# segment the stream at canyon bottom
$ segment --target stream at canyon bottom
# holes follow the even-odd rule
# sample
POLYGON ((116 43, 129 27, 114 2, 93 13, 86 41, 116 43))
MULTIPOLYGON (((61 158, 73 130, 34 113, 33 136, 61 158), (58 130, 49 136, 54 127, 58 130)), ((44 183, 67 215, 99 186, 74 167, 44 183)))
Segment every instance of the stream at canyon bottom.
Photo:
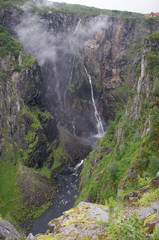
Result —
POLYGON ((79 176, 81 169, 83 161, 83 160, 74 166, 68 167, 58 176, 58 190, 57 194, 53 200, 51 205, 46 211, 43 215, 36 219, 31 219, 21 224, 20 225, 26 235, 27 236, 30 232, 34 235, 38 234, 39 233, 45 233, 48 228, 48 222, 55 218, 57 218, 61 216, 63 212, 72 208, 78 195, 78 190, 79 176))

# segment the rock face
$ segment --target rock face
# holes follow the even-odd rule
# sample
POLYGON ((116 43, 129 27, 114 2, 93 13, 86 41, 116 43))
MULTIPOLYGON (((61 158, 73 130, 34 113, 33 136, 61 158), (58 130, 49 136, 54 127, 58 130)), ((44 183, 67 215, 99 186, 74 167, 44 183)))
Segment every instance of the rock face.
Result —
POLYGON ((47 235, 37 235, 36 238, 38 240, 45 238, 56 239, 56 238, 63 239, 63 240, 68 238, 72 240, 77 239, 83 239, 89 236, 90 240, 92 239, 99 238, 105 235, 105 226, 100 225, 100 222, 107 222, 109 217, 107 212, 107 207, 100 205, 83 202, 81 202, 75 209, 71 209, 68 211, 64 212, 62 216, 60 218, 52 220, 48 225, 49 228, 47 232, 47 235))
POLYGON ((5 220, 0 220, 0 239, 12 239, 17 240, 21 238, 21 236, 14 227, 14 226, 7 221, 5 220))
MULTIPOLYGON (((50 123, 54 129, 53 132, 48 134, 48 141, 54 141, 56 137, 56 131, 55 119, 49 113, 44 110, 42 110, 44 105, 44 93, 45 87, 42 83, 42 78, 40 69, 36 61, 31 65, 33 66, 28 66, 24 71, 18 72, 14 71, 10 71, 9 66, 9 61, 11 62, 13 56, 10 56, 8 63, 5 67, 5 70, 3 64, 4 58, 1 58, 0 63, 1 69, 6 71, 6 80, 1 79, 1 89, 0 93, 2 101, 1 102, 1 112, 2 116, 0 122, 2 128, 1 137, 1 145, 0 149, 2 157, 7 160, 11 160, 10 157, 16 162, 17 160, 14 153, 14 148, 13 144, 17 148, 19 153, 24 160, 25 165, 32 167, 37 165, 37 167, 41 167, 47 158, 47 137, 46 137, 50 123), (8 148, 8 144, 10 145, 10 149, 8 148)), ((6 59, 7 62, 7 56, 6 59)))
POLYGON ((131 202, 135 202, 140 191, 132 191, 140 188, 145 185, 148 185, 149 183, 144 182, 147 176, 153 178, 151 185, 158 189, 158 175, 153 179, 154 175, 158 171, 157 164, 159 160, 158 149, 158 139, 159 135, 158 128, 158 115, 159 111, 158 104, 158 70, 157 61, 154 56, 158 55, 158 32, 155 32, 145 38, 143 48, 143 55, 140 61, 141 67, 137 83, 132 92, 126 105, 126 109, 121 112, 119 111, 115 120, 107 129, 105 136, 100 140, 93 151, 86 160, 84 167, 81 174, 80 194, 79 201, 83 200, 93 202, 99 202, 104 204, 105 198, 116 197, 118 188, 119 196, 127 196, 131 202))
MULTIPOLYGON (((134 58, 128 57, 128 52, 131 52, 132 47, 140 49, 141 44, 141 40, 147 32, 143 25, 143 31, 138 31, 138 23, 136 19, 116 19, 109 17, 98 18, 88 17, 81 20, 74 16, 73 27, 72 22, 68 21, 69 29, 65 25, 65 18, 70 18, 70 16, 63 18, 62 28, 59 15, 56 15, 56 21, 50 20, 49 29, 53 34, 57 34, 57 29, 55 25, 59 25, 58 29, 58 34, 61 34, 65 39, 65 43, 61 39, 59 44, 70 49, 68 54, 65 50, 57 51, 57 59, 49 64, 47 63, 42 66, 42 71, 45 76, 49 88, 48 93, 48 110, 56 115, 59 122, 73 133, 79 136, 89 137, 91 135, 97 133, 96 124, 91 97, 91 91, 88 77, 85 71, 85 66, 92 79, 95 101, 104 125, 110 119, 114 118, 114 113, 117 103, 124 103, 127 96, 125 91, 122 96, 122 89, 123 85, 129 87, 133 85, 136 77, 134 73, 138 67, 136 63, 141 58, 140 51, 134 53, 134 58), (94 32, 92 25, 96 22, 100 26, 94 32), (49 80, 53 76, 52 82, 49 80), (53 86, 56 86, 53 91, 53 86), (80 41, 79 45, 76 44, 80 41), (54 103, 53 105, 49 103, 54 103)), ((41 17, 47 25, 48 22, 48 15, 42 15, 41 17)), ((55 16, 50 14, 50 19, 55 18, 55 16)), ((142 19, 141 24, 145 24, 142 19)))
POLYGON ((149 31, 145 26, 145 20, 134 18, 118 18, 103 16, 87 16, 81 19, 76 14, 70 13, 59 13, 31 14, 21 9, 18 13, 7 10, 1 10, 2 14, 1 23, 6 26, 8 30, 12 29, 22 43, 25 50, 37 58, 41 66, 42 75, 46 85, 46 104, 45 106, 50 113, 55 116, 58 123, 66 128, 73 134, 82 137, 89 137, 97 132, 97 124, 94 112, 91 96, 91 91, 88 77, 85 71, 85 67, 92 78, 92 81, 95 100, 99 114, 105 126, 109 120, 114 118, 115 113, 114 110, 119 104, 123 104, 127 98, 127 91, 123 91, 134 85, 136 79, 136 72, 139 67, 138 62, 141 57, 141 44, 143 37, 147 35, 149 31), (25 23, 28 18, 31 18, 30 25, 25 23), (30 39, 25 35, 25 31, 29 33, 30 39), (34 41, 38 41, 38 45, 32 44, 34 41), (4 14, 7 14, 7 19, 3 18, 4 14), (51 42, 46 42, 47 38, 51 42), (13 22, 15 26, 13 30, 13 22))

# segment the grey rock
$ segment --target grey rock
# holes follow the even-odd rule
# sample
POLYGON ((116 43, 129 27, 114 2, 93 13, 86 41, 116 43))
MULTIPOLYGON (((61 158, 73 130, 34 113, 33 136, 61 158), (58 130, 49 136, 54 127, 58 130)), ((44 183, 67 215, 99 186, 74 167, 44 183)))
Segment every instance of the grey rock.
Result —
POLYGON ((147 216, 155 213, 157 216, 159 213, 159 201, 156 201, 152 202, 150 206, 146 206, 146 207, 143 206, 139 208, 136 212, 140 217, 141 219, 145 219, 147 216))
POLYGON ((153 178, 151 182, 151 186, 154 187, 159 187, 159 172, 157 172, 156 177, 153 178))
POLYGON ((50 231, 54 231, 54 230, 56 226, 57 225, 53 222, 49 222, 51 223, 48 223, 48 228, 50 231))
POLYGON ((29 232, 28 238, 27 236, 26 240, 36 240, 36 239, 31 232, 30 234, 29 232))
POLYGON ((17 240, 15 239, 20 239, 21 236, 14 227, 14 226, 7 221, 5 220, 0 220, 0 239, 13 239, 17 240))

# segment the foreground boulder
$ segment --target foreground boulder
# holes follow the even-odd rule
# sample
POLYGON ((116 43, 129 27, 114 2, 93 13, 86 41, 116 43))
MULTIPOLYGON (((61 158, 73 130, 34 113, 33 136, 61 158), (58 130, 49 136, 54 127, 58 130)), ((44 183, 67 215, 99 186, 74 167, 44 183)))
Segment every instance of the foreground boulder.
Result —
POLYGON ((79 239, 84 239, 89 236, 89 239, 93 239, 95 238, 99 239, 99 237, 104 236, 105 232, 105 225, 108 220, 109 215, 108 215, 106 206, 89 203, 85 202, 81 202, 77 207, 63 213, 63 215, 59 218, 52 220, 48 225, 49 228, 46 234, 42 234, 36 235, 37 240, 48 239, 58 239, 63 240, 68 239, 72 240, 79 239))
POLYGON ((7 221, 5 220, 0 220, 0 239, 16 239, 14 240, 20 239, 21 236, 14 227, 14 226, 7 221))

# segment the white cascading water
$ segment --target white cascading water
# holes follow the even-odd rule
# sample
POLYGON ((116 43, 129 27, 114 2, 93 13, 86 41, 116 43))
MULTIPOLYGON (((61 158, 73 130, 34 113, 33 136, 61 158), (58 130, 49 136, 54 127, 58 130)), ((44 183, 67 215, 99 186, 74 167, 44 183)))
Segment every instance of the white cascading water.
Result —
POLYGON ((77 32, 80 26, 81 20, 80 18, 79 20, 74 31, 73 35, 75 35, 77 32))
POLYGON ((138 95, 140 93, 142 84, 142 81, 145 75, 145 59, 143 55, 141 62, 141 75, 138 82, 137 91, 138 95))
POLYGON ((91 88, 92 103, 93 103, 95 117, 97 121, 97 129, 99 137, 105 136, 104 135, 104 131, 101 119, 97 110, 97 108, 95 102, 93 90, 92 81, 91 76, 89 75, 87 70, 86 67, 84 67, 85 69, 86 74, 88 77, 91 88))

